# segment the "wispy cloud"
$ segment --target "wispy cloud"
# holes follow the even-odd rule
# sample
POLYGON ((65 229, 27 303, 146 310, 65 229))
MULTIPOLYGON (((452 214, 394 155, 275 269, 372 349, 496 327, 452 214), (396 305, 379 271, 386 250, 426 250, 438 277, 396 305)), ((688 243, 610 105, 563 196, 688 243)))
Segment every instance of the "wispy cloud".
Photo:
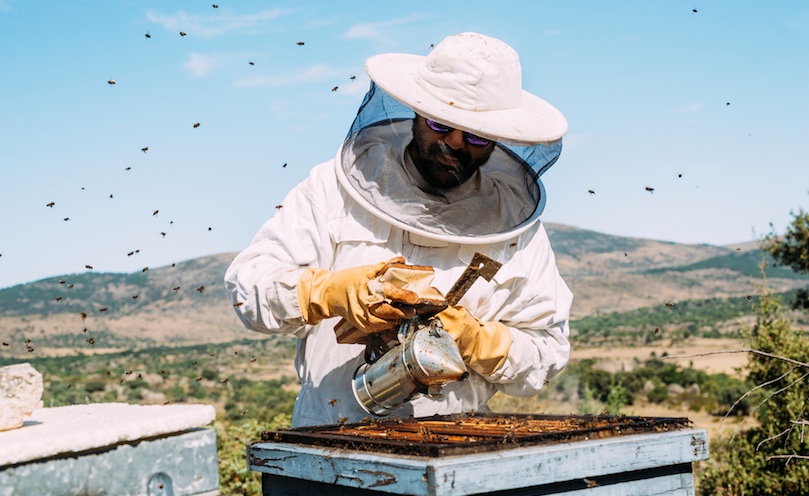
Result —
POLYGON ((207 55, 196 52, 192 52, 187 60, 183 65, 184 68, 193 72, 195 76, 200 78, 209 76, 213 71, 232 62, 239 60, 245 61, 248 57, 246 53, 219 52, 207 55))
POLYGON ((356 24, 350 27, 342 37, 352 39, 367 39, 372 41, 385 43, 390 42, 390 28, 409 24, 424 18, 425 16, 421 14, 415 14, 387 21, 366 23, 356 24))
POLYGON ((345 77, 345 71, 338 70, 325 64, 318 64, 296 72, 282 75, 266 76, 259 76, 241 79, 233 83, 234 87, 250 88, 286 86, 296 84, 304 84, 328 80, 333 81, 338 78, 345 77))
POLYGON ((691 114, 701 112, 704 106, 702 103, 693 103, 673 108, 672 112, 680 114, 691 114))
POLYGON ((204 37, 213 37, 235 31, 256 31, 263 25, 293 12, 293 10, 276 8, 269 10, 264 10, 254 14, 236 15, 225 13, 213 15, 187 14, 184 10, 171 15, 163 15, 147 12, 146 16, 149 21, 159 25, 170 31, 183 31, 193 35, 204 37))

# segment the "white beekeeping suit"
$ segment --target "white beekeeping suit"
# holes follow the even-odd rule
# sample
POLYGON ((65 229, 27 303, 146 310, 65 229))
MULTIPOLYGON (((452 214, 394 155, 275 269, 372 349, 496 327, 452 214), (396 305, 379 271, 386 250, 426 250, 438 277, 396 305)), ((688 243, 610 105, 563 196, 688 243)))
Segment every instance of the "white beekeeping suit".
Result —
MULTIPOLYGON (((364 344, 338 344, 334 330, 345 305, 315 305, 319 293, 308 290, 322 278, 401 256, 410 264, 434 268, 433 286, 444 295, 467 267, 476 251, 504 264, 490 282, 479 278, 454 308, 437 315, 460 348, 472 371, 467 381, 448 383, 441 399, 418 395, 392 414, 403 417, 488 410, 487 402, 498 390, 510 395, 531 396, 569 361, 568 322, 572 295, 558 273, 548 237, 538 218, 545 205, 545 193, 539 176, 557 160, 568 123, 557 109, 521 88, 519 59, 512 49, 501 41, 471 32, 448 37, 426 57, 402 54, 384 54, 370 58, 365 66, 373 82, 345 141, 335 158, 313 168, 308 178, 289 193, 273 217, 258 232, 249 246, 237 256, 226 273, 226 287, 245 326, 259 332, 297 336, 296 365, 302 388, 294 407, 294 427, 356 421, 368 416, 355 399, 351 389, 352 375, 364 361, 364 344), (458 184, 445 188, 425 178, 412 146, 417 125, 429 121, 443 151, 455 132, 475 154, 486 146, 487 160, 458 184)), ((449 156, 441 161, 458 164, 449 156)))

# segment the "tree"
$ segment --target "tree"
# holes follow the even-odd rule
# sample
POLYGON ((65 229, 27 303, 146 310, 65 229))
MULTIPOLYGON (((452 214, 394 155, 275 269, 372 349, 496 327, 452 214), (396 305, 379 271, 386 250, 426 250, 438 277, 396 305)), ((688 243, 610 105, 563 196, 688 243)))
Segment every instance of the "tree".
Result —
MULTIPOLYGON (((759 301, 754 306, 756 313, 756 324, 749 334, 749 361, 746 368, 749 380, 757 386, 742 396, 755 398, 752 415, 760 425, 712 442, 712 458, 701 475, 699 489, 702 495, 752 495, 765 494, 798 495, 809 494, 809 437, 803 434, 809 424, 809 340, 805 334, 793 328, 789 320, 783 314, 780 301, 766 286, 766 279, 759 291, 759 301)), ((783 236, 768 235, 763 246, 778 262, 800 272, 809 272, 809 216, 801 210, 783 236)))

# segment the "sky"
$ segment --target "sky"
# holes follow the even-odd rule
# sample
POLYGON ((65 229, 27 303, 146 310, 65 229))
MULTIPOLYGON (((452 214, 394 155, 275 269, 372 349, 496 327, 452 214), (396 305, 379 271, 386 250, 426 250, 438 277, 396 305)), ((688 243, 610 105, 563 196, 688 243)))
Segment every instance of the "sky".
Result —
POLYGON ((520 54, 524 88, 560 108, 570 122, 561 158, 542 178, 548 193, 543 220, 616 235, 676 242, 723 245, 754 240, 773 230, 783 232, 795 212, 809 207, 809 3, 801 1, 545 1, 273 2, 221 0, 217 7, 201 1, 103 0, 0 0, 0 288, 53 276, 87 271, 134 272, 202 256, 243 250, 290 189, 306 177, 310 167, 334 157, 370 84, 363 62, 376 53, 397 52, 424 55, 446 36, 467 30, 504 40, 520 54))

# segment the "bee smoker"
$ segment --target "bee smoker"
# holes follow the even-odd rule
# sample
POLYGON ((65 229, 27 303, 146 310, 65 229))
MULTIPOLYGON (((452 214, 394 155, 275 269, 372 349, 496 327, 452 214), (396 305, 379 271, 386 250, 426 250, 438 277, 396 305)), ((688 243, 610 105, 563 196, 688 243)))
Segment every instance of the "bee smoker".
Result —
POLYGON ((418 394, 425 394, 431 397, 441 397, 443 386, 448 382, 465 380, 469 375, 455 341, 443 328, 440 321, 435 318, 422 322, 422 317, 417 314, 413 318, 402 320, 397 329, 399 343, 390 348, 379 339, 374 343, 369 342, 366 349, 366 362, 357 369, 353 378, 352 387, 355 397, 362 408, 373 415, 382 416, 388 415, 418 394))

